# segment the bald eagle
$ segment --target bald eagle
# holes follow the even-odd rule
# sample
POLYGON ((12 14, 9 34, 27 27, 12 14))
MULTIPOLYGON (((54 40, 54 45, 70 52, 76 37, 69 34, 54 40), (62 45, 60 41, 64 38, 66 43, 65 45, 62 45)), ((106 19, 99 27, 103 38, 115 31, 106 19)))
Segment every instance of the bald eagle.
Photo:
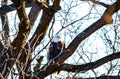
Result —
POLYGON ((65 50, 65 44, 62 40, 61 36, 57 35, 53 38, 53 43, 52 41, 49 47, 48 56, 48 61, 49 61, 58 55, 65 50))

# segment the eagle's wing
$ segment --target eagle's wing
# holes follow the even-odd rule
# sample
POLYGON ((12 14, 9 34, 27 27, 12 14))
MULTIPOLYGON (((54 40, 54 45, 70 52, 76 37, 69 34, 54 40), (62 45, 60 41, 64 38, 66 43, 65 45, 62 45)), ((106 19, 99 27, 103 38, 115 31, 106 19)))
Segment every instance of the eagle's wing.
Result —
POLYGON ((48 61, 52 59, 54 56, 55 45, 54 42, 52 42, 49 47, 49 50, 47 56, 48 61))
POLYGON ((56 43, 57 42, 52 42, 49 47, 49 50, 47 56, 48 61, 55 57, 59 54, 65 50, 65 43, 64 42, 60 42, 56 43))

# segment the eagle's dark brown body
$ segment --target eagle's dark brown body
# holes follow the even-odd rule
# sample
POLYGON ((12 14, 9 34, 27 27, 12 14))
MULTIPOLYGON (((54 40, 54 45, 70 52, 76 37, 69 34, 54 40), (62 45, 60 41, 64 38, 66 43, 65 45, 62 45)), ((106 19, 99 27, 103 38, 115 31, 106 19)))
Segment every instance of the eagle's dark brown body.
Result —
POLYGON ((60 41, 58 42, 52 42, 49 47, 48 57, 48 61, 52 59, 58 55, 60 53, 65 50, 65 43, 60 41))

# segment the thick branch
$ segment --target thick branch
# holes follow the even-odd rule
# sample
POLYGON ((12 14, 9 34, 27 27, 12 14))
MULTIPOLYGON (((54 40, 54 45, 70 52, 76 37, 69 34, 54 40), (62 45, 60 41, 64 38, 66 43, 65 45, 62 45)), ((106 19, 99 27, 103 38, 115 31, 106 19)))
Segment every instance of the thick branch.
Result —
POLYGON ((97 68, 98 67, 106 63, 115 59, 116 59, 120 58, 120 52, 116 52, 118 53, 114 53, 105 57, 102 58, 96 61, 88 63, 82 65, 78 65, 66 64, 62 64, 60 67, 59 65, 54 63, 55 64, 50 65, 48 69, 47 67, 47 71, 45 70, 39 72, 41 73, 37 72, 36 71, 35 75, 39 73, 39 77, 41 78, 46 75, 42 75, 44 74, 47 74, 52 73, 56 71, 61 71, 62 70, 70 72, 75 72, 86 71, 97 68))
POLYGON ((109 5, 99 1, 93 0, 80 0, 83 1, 90 1, 96 4, 98 4, 106 8, 110 7, 109 6, 109 5))
POLYGON ((32 28, 41 10, 41 8, 35 3, 33 3, 32 6, 31 10, 29 14, 30 24, 32 28))
MULTIPOLYGON (((23 67, 24 67, 23 70, 26 74, 31 74, 31 68, 30 68, 31 65, 30 64, 31 64, 31 58, 32 58, 31 53, 32 53, 32 48, 29 47, 29 43, 28 43, 25 45, 25 49, 22 51, 22 55, 20 56, 19 61, 20 63, 25 63, 23 65, 20 65, 19 63, 17 63, 17 66, 19 66, 19 65, 23 67), (28 50, 25 50, 28 49, 28 50), (29 51, 28 50, 29 50, 29 51), (30 50, 31 50, 31 51, 30 50)), ((34 25, 35 22, 41 10, 41 8, 36 3, 33 3, 32 6, 30 13, 29 13, 30 25, 31 25, 31 30, 34 25)), ((23 77, 25 77, 25 79, 30 79, 30 76, 27 76, 26 75, 24 76, 24 74, 22 74, 21 70, 19 72, 21 72, 20 77, 19 79, 23 79, 23 77)), ((18 68, 19 69, 19 67, 18 68)))
MULTIPOLYGON (((0 15, 10 12, 16 10, 16 8, 14 4, 9 4, 11 5, 7 5, 0 7, 0 15)), ((45 9, 43 8, 48 8, 48 4, 47 6, 46 2, 41 2, 38 0, 36 0, 35 3, 37 3, 38 4, 40 8, 45 9)), ((32 5, 34 2, 27 2, 25 3, 26 7, 27 8, 32 7, 32 5)))
MULTIPOLYGON (((11 5, 7 5, 0 7, 0 15, 5 14, 12 11, 16 10, 16 8, 14 4, 9 4, 11 5)), ((33 6, 32 5, 32 3, 28 2, 26 2, 26 8, 33 6)))
POLYGON ((57 69, 64 70, 70 72, 75 72, 86 71, 92 69, 94 69, 106 63, 115 59, 116 59, 120 58, 120 52, 116 52, 118 53, 114 53, 105 57, 102 58, 96 61, 88 63, 81 65, 77 65, 65 64, 61 65, 61 69, 59 68, 57 69))
MULTIPOLYGON (((30 49, 32 54, 32 49, 31 51, 31 49, 37 48, 36 47, 41 41, 44 37, 47 31, 47 29, 51 20, 52 20, 52 18, 57 10, 58 10, 59 6, 59 5, 61 3, 57 2, 60 0, 54 2, 59 3, 59 4, 55 5, 57 6, 49 6, 47 5, 43 2, 36 1, 31 10, 31 12, 29 16, 30 17, 31 25, 33 25, 35 21, 36 17, 37 19, 37 15, 39 12, 41 7, 43 10, 43 14, 39 24, 36 31, 35 32, 33 36, 30 40, 29 42, 31 42, 29 44, 30 48, 29 46, 30 49), (39 5, 36 5, 37 4, 39 5), (35 15, 32 15, 33 14, 35 15), (33 16, 30 16, 31 15, 33 16)), ((31 52, 26 53, 23 53, 21 57, 20 56, 20 60, 23 64, 24 63, 26 62, 26 58, 28 58, 28 57, 25 56, 31 55, 31 54, 27 54, 31 52)), ((27 73, 31 71, 28 71, 28 70, 30 66, 31 61, 31 57, 29 57, 28 62, 27 67, 25 66, 26 67, 25 72, 27 73)), ((28 44, 27 43, 26 48, 28 48, 28 44)))
POLYGON ((27 15, 25 11, 25 2, 24 1, 14 0, 13 1, 13 2, 16 6, 19 18, 20 19, 19 30, 17 37, 14 39, 12 43, 9 51, 7 51, 9 52, 4 55, 6 55, 4 59, 2 57, 0 60, 0 65, 1 63, 2 65, 4 60, 4 65, 0 68, 0 73, 2 73, 3 77, 6 79, 7 79, 8 76, 13 66, 16 61, 17 57, 18 59, 21 54, 21 52, 24 46, 25 46, 26 40, 30 31, 30 23, 27 15))
POLYGON ((96 4, 102 5, 104 7, 108 8, 110 6, 106 4, 105 3, 94 0, 89 0, 92 2, 96 4))
MULTIPOLYGON (((9 33, 9 27, 8 18, 7 14, 3 14, 1 15, 2 27, 2 32, 3 30, 2 37, 3 41, 5 45, 7 44, 9 33)), ((7 1, 4 1, 2 4, 2 6, 6 6, 7 5, 7 1)))

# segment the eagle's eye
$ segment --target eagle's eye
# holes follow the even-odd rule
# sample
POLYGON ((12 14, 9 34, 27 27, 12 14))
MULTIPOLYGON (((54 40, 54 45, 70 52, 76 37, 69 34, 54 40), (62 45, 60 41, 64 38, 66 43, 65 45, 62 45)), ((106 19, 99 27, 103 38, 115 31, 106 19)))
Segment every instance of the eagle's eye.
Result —
POLYGON ((61 36, 57 36, 58 39, 61 39, 61 36))

